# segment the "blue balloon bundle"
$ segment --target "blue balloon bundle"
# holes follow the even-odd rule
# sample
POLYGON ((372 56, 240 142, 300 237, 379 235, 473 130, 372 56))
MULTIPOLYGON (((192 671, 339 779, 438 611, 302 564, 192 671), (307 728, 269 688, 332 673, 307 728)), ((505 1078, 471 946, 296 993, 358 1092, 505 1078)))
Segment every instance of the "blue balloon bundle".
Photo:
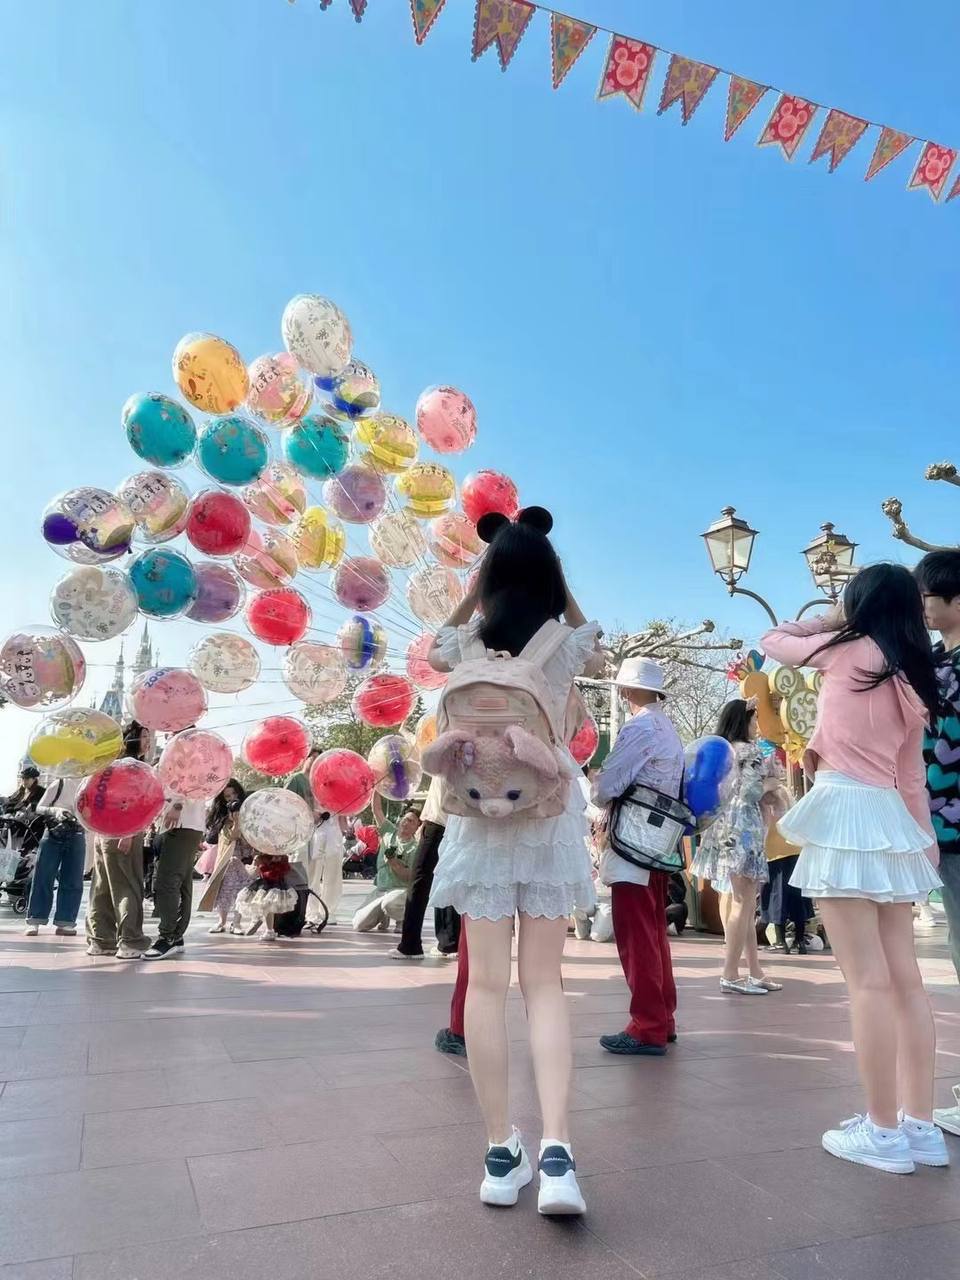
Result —
POLYGON ((732 745, 724 738, 713 734, 698 739, 687 746, 685 753, 684 800, 699 822, 714 817, 730 792, 734 779, 735 755, 732 745))

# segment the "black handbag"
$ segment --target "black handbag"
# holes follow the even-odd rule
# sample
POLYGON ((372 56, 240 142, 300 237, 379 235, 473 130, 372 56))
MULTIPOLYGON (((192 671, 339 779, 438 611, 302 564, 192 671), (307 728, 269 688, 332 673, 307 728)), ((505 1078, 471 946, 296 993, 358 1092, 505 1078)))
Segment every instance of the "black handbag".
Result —
POLYGON ((611 850, 638 867, 671 873, 684 870, 684 863, 681 842, 683 835, 696 821, 690 809, 682 800, 669 796, 636 782, 613 805, 610 818, 608 839, 611 850))

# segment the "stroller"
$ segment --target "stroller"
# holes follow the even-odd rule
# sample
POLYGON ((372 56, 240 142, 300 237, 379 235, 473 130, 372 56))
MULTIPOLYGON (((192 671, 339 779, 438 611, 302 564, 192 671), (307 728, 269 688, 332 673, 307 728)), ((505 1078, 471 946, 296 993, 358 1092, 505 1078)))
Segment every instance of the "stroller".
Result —
POLYGON ((38 853, 39 842, 44 830, 43 819, 28 811, 0 814, 0 884, 15 914, 22 915, 26 913, 29 895, 38 853))

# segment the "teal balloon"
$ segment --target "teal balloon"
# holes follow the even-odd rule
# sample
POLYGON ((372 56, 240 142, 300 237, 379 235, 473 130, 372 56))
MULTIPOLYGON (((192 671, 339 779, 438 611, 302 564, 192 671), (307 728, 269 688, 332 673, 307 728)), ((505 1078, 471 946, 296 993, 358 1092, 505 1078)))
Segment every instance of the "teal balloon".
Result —
POLYGON ((343 427, 332 419, 320 414, 310 414, 283 432, 281 447, 284 459, 301 473, 314 479, 324 479, 337 474, 346 466, 349 454, 349 439, 343 427))
POLYGON ((197 461, 209 477, 225 485, 242 486, 257 480, 265 469, 269 460, 269 448, 266 433, 260 428, 238 414, 212 418, 200 431, 196 451, 197 461))
POLYGON ((180 404, 166 396, 154 393, 137 393, 129 397, 122 409, 121 420, 129 443, 136 454, 155 467, 178 467, 190 458, 196 445, 197 432, 192 417, 180 404))
POLYGON ((144 552, 131 563, 128 570, 129 579, 137 595, 139 608, 143 614, 157 618, 172 618, 183 614, 196 600, 199 588, 194 567, 186 556, 176 551, 158 547, 144 552))

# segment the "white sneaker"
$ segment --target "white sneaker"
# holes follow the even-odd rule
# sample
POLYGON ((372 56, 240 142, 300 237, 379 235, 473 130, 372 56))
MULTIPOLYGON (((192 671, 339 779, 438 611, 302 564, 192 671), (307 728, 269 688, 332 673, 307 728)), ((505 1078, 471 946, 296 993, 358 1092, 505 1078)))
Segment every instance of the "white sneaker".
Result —
POLYGON ((39 926, 34 923, 29 923, 25 926, 24 933, 25 936, 37 936, 39 933, 39 926))
POLYGON ((261 934, 259 939, 261 943, 267 943, 277 941, 277 933, 273 930, 265 929, 261 934))
POLYGON ((722 993, 732 993, 753 996, 767 995, 768 991, 763 987, 751 983, 749 979, 728 980, 721 977, 720 982, 720 989, 722 993))
POLYGON ((141 949, 121 944, 116 951, 116 957, 120 960, 138 960, 142 958, 143 952, 141 949))
POLYGON ((397 948, 390 951, 388 954, 391 959, 401 962, 420 962, 424 960, 424 954, 421 952, 417 954, 409 954, 402 952, 397 948))
POLYGON ((485 1174, 480 1191, 481 1202, 497 1206, 514 1206, 517 1202, 520 1190, 532 1181, 532 1169, 526 1152, 520 1140, 520 1133, 515 1127, 510 1138, 506 1144, 489 1146, 485 1158, 485 1174))
POLYGON ((933 1113, 934 1123, 941 1129, 956 1135, 960 1136, 960 1085, 954 1085, 953 1090, 956 1105, 945 1108, 934 1108, 933 1113))
POLYGON ((932 1167, 947 1167, 950 1162, 947 1147, 940 1129, 933 1123, 925 1123, 906 1116, 901 1110, 899 1114, 901 1129, 908 1142, 913 1159, 916 1164, 932 1167))
POLYGON ((541 1215, 570 1216, 584 1214, 586 1206, 576 1178, 576 1165, 567 1145, 547 1140, 542 1144, 539 1162, 540 1186, 538 1201, 538 1211, 541 1215))
POLYGON ((915 1172, 915 1163, 907 1137, 899 1128, 891 1133, 881 1132, 866 1115, 857 1115, 841 1123, 841 1128, 824 1132, 821 1145, 829 1153, 839 1158, 886 1172, 898 1174, 907 1174, 915 1172))
POLYGON ((439 947, 434 944, 429 953, 430 958, 445 961, 457 961, 457 952, 447 952, 441 951, 439 947))

